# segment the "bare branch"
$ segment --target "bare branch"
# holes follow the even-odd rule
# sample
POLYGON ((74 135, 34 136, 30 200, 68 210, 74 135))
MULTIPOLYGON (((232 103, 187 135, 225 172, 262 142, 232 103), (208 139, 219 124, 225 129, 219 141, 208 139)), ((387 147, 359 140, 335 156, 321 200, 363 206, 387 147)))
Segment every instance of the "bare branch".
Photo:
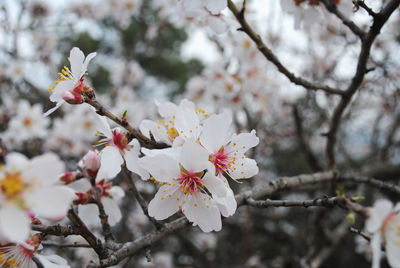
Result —
POLYGON ((261 201, 257 201, 251 198, 245 199, 245 203, 251 206, 259 208, 274 207, 306 207, 304 208, 312 207, 316 207, 314 206, 321 207, 319 206, 328 207, 338 206, 342 205, 341 198, 337 197, 329 197, 331 198, 325 197, 327 198, 318 198, 311 200, 272 200, 268 199, 261 201))
POLYGON ((396 8, 400 5, 400 0, 390 0, 382 10, 374 19, 374 21, 368 33, 367 33, 362 41, 360 54, 359 54, 356 72, 350 84, 343 95, 339 103, 335 109, 330 124, 329 131, 327 135, 328 141, 327 140, 326 152, 328 168, 334 168, 335 164, 335 158, 334 151, 336 140, 336 136, 344 111, 350 102, 354 94, 360 86, 367 71, 367 62, 369 57, 372 44, 382 28, 396 8))
POLYGON ((101 200, 101 189, 98 187, 94 185, 93 188, 95 198, 95 202, 98 208, 99 212, 99 216, 102 227, 104 237, 106 241, 114 240, 114 238, 112 234, 110 225, 108 221, 108 216, 105 211, 103 204, 101 200))
POLYGON ((52 242, 42 242, 41 244, 46 247, 50 247, 67 248, 91 248, 91 245, 87 244, 77 243, 65 243, 61 244, 52 242))
POLYGON ((342 95, 344 92, 338 89, 323 85, 313 83, 302 78, 297 76, 291 72, 284 66, 273 52, 265 44, 262 39, 251 27, 247 22, 244 16, 244 12, 239 11, 231 0, 228 0, 228 7, 234 15, 241 26, 240 30, 246 33, 254 42, 259 50, 266 58, 268 60, 274 64, 282 74, 283 74, 293 83, 304 87, 309 90, 322 90, 330 94, 342 95))
POLYGON ((71 235, 78 235, 80 234, 78 229, 73 226, 70 225, 66 226, 56 225, 50 226, 46 226, 39 224, 32 224, 31 226, 32 230, 55 236, 61 236, 65 237, 71 235))
POLYGON ((363 40, 364 36, 365 36, 365 32, 360 29, 356 24, 344 16, 338 9, 336 4, 331 1, 327 0, 318 0, 323 3, 327 10, 333 14, 342 21, 343 24, 347 26, 350 30, 362 40, 363 40))

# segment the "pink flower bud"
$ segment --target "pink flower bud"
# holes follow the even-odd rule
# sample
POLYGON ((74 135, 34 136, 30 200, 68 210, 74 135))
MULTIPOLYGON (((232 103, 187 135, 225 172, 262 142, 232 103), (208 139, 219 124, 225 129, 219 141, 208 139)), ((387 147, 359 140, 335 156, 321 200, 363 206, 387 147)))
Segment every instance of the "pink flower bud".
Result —
POLYGON ((72 104, 80 104, 84 102, 84 98, 83 97, 79 92, 73 91, 65 91, 63 92, 62 93, 62 97, 67 103, 72 104))
POLYGON ((81 160, 78 165, 79 167, 82 171, 85 177, 89 178, 90 179, 95 179, 97 175, 97 173, 100 167, 100 159, 99 154, 97 150, 93 151, 88 151, 88 152, 81 160))
POLYGON ((75 172, 65 172, 60 178, 59 180, 65 184, 68 184, 76 180, 76 176, 75 172))

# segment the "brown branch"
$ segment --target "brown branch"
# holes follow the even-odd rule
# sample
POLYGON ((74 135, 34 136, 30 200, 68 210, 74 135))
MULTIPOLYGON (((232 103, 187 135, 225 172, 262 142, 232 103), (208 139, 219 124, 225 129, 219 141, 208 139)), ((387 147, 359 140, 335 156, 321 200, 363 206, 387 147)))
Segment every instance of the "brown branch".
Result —
POLYGON ((330 94, 342 95, 344 92, 338 89, 330 87, 326 85, 322 85, 310 82, 302 78, 297 76, 291 72, 284 66, 273 52, 265 44, 262 39, 251 27, 247 22, 244 16, 244 12, 239 11, 235 5, 231 0, 228 0, 228 7, 239 22, 241 26, 240 30, 246 33, 254 42, 257 46, 258 50, 272 63, 277 67, 278 71, 285 75, 293 84, 299 85, 309 90, 322 90, 330 94))
POLYGON ((366 10, 367 13, 374 18, 377 16, 377 13, 373 11, 370 7, 365 4, 364 0, 358 0, 356 3, 357 7, 361 7, 365 10, 366 10))
POLYGON ((350 102, 354 94, 360 86, 367 71, 367 62, 369 57, 372 44, 382 28, 396 8, 400 5, 400 0, 390 0, 386 5, 381 12, 377 14, 369 31, 365 36, 365 37, 362 41, 360 54, 359 54, 356 72, 350 84, 343 95, 342 95, 339 103, 335 109, 332 117, 327 135, 327 143, 326 150, 327 164, 330 169, 335 168, 335 160, 334 149, 336 141, 336 136, 344 111, 350 102))
POLYGON ((260 201, 257 201, 251 198, 246 199, 245 202, 248 205, 259 208, 276 207, 305 207, 305 208, 318 206, 316 207, 328 207, 339 206, 343 205, 341 201, 342 199, 338 197, 329 197, 331 198, 325 197, 327 198, 318 198, 311 200, 272 200, 268 199, 260 201))
POLYGON ((108 217, 109 217, 106 213, 103 205, 101 199, 101 189, 98 187, 94 185, 93 188, 95 198, 95 202, 98 208, 99 212, 99 216, 102 227, 103 234, 106 242, 115 240, 114 239, 113 234, 112 234, 110 225, 108 221, 108 217))
POLYGON ((51 242, 42 242, 41 244, 46 247, 50 247, 67 248, 91 248, 91 245, 87 244, 77 243, 68 243, 62 244, 51 242))
POLYGON ((89 92, 93 94, 86 94, 85 101, 87 103, 96 109, 96 113, 100 115, 108 118, 124 128, 135 138, 139 141, 142 146, 151 149, 160 149, 167 148, 169 145, 162 143, 158 143, 153 140, 146 137, 140 131, 136 129, 125 120, 116 116, 107 109, 101 104, 97 101, 92 90, 89 92))
POLYGON ((79 235, 81 235, 95 251, 98 255, 100 259, 106 259, 109 255, 107 250, 103 245, 103 244, 100 239, 97 238, 87 227, 77 214, 71 209, 68 212, 68 217, 72 223, 78 231, 79 235))
POLYGON ((74 226, 69 225, 67 226, 55 225, 51 226, 47 226, 40 224, 32 224, 31 227, 32 230, 55 236, 61 236, 65 237, 71 235, 78 235, 80 234, 78 229, 74 226))
POLYGON ((338 9, 336 4, 329 0, 318 0, 323 3, 326 9, 333 14, 342 21, 343 24, 347 26, 350 30, 362 40, 364 39, 365 33, 364 31, 359 28, 356 24, 344 16, 338 9))
POLYGON ((365 240, 369 242, 371 241, 371 237, 364 233, 360 230, 356 229, 352 227, 350 227, 349 230, 351 232, 359 235, 365 239, 365 240))
POLYGON ((126 167, 123 167, 123 172, 130 186, 130 191, 131 189, 137 201, 143 212, 154 225, 158 230, 162 227, 162 223, 158 221, 152 217, 148 214, 148 204, 147 202, 141 194, 136 187, 132 174, 126 167))

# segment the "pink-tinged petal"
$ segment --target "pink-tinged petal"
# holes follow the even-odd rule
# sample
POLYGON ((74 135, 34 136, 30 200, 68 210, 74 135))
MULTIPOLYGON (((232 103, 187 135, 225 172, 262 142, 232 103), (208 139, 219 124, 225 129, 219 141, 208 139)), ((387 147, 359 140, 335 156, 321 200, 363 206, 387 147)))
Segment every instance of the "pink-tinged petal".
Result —
POLYGON ((387 259, 391 267, 400 267, 400 232, 399 234, 400 226, 400 215, 398 214, 394 216, 393 217, 388 224, 386 232, 384 233, 386 242, 385 245, 387 259))
POLYGON ((211 13, 215 15, 220 13, 221 11, 227 7, 227 0, 205 0, 206 7, 211 13))
POLYGON ((106 214, 109 216, 108 221, 111 226, 115 225, 116 224, 121 220, 122 216, 120 209, 117 203, 114 199, 105 197, 107 198, 102 198, 102 203, 104 207, 106 214))
POLYGON ((65 101, 63 100, 59 102, 58 102, 55 107, 54 107, 50 109, 45 113, 44 112, 43 117, 47 117, 48 116, 58 109, 61 105, 65 103, 65 101))
POLYGON ((39 254, 35 254, 35 256, 45 268, 70 268, 67 261, 61 257, 57 255, 52 255, 44 256, 39 254))
POLYGON ((87 67, 91 60, 95 57, 97 53, 95 52, 91 53, 86 57, 86 59, 84 60, 82 72, 80 73, 80 77, 82 77, 85 73, 87 71, 87 67))
POLYGON ((124 154, 127 169, 139 175, 140 175, 143 180, 148 180, 149 178, 150 177, 148 172, 139 165, 139 162, 138 153, 134 151, 132 151, 133 149, 130 150, 125 152, 125 156, 124 154))
POLYGON ((217 115, 213 115, 206 119, 203 123, 202 134, 201 132, 200 140, 201 144, 211 153, 217 153, 220 148, 226 144, 229 134, 229 130, 232 120, 231 116, 226 113, 217 115))
POLYGON ((199 172, 206 169, 208 165, 208 162, 209 154, 206 149, 204 149, 200 144, 196 143, 194 139, 188 139, 182 147, 180 163, 182 163, 183 167, 188 171, 193 172, 199 172))
POLYGON ((209 196, 200 193, 195 196, 191 195, 186 199, 186 203, 183 206, 183 212, 188 219, 190 221, 199 226, 203 232, 217 231, 221 230, 222 226, 220 213, 218 208, 212 200, 209 200, 209 196))
POLYGON ((83 69, 83 63, 85 58, 84 54, 79 48, 75 47, 71 49, 69 58, 70 60, 72 76, 75 78, 73 79, 79 80, 81 77, 81 73, 83 69))
POLYGON ((143 120, 140 125, 139 128, 142 134, 144 135, 148 138, 150 138, 150 131, 157 142, 163 142, 167 144, 171 144, 171 142, 168 135, 167 134, 165 126, 162 125, 150 120, 143 120))
POLYGON ((0 209, 0 225, 1 233, 10 241, 18 243, 22 243, 28 238, 30 231, 30 224, 31 220, 25 212, 17 207, 8 204, 4 204, 0 209))
POLYGON ((59 158, 56 154, 52 153, 48 153, 32 158, 30 162, 31 168, 27 170, 23 173, 23 177, 35 180, 35 181, 40 182, 44 186, 52 185, 58 182, 59 177, 65 170, 65 165, 59 158))
POLYGON ((252 177, 259 173, 259 169, 255 160, 244 157, 246 156, 241 156, 236 159, 235 163, 229 171, 230 175, 235 179, 243 179, 252 177), (237 169, 232 169, 235 168, 237 169))
POLYGON ((242 133, 232 138, 229 147, 230 150, 239 152, 237 153, 239 154, 244 153, 249 149, 254 147, 259 144, 259 139, 256 135, 256 131, 252 129, 251 133, 242 133))
POLYGON ((380 262, 382 253, 381 250, 381 236, 380 232, 375 232, 371 240, 371 246, 373 255, 372 262, 372 268, 380 268, 380 262))
POLYGON ((75 191, 65 186, 54 186, 40 189, 27 195, 27 202, 30 206, 30 210, 39 216, 47 219, 56 221, 60 220, 65 217, 70 206, 73 200, 76 198, 75 191))
POLYGON ((100 180, 105 178, 110 179, 116 176, 121 170, 121 166, 124 162, 124 160, 119 150, 114 146, 106 146, 101 152, 101 165, 99 171, 98 170, 97 180, 100 180))
POLYGON ((174 187, 166 185, 163 185, 158 191, 155 196, 150 202, 148 208, 149 215, 154 218, 158 220, 164 220, 178 211, 180 202, 181 202, 183 194, 180 192, 179 188, 174 187))
POLYGON ((152 156, 146 156, 140 159, 139 160, 139 165, 144 169, 150 173, 157 181, 164 182, 168 183, 174 181, 171 179, 179 177, 180 172, 180 168, 178 162, 172 158, 168 156, 163 154, 152 156))
POLYGON ((380 229, 383 222, 390 212, 392 211, 393 205, 389 200, 384 199, 380 199, 375 201, 374 206, 373 208, 370 208, 370 216, 366 222, 366 228, 369 232, 373 233, 378 231, 380 229))
POLYGON ((68 79, 69 80, 64 80, 58 83, 57 85, 52 92, 52 93, 49 97, 52 102, 60 102, 64 100, 63 97, 63 93, 67 91, 72 91, 75 87, 75 81, 68 79))

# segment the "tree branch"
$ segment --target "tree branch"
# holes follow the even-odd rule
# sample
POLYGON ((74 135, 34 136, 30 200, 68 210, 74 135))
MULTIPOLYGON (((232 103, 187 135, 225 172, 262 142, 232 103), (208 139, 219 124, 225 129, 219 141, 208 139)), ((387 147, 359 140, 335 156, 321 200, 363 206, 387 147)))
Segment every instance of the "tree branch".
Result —
POLYGON ((244 13, 238 10, 235 5, 231 0, 228 0, 228 7, 239 22, 241 26, 240 30, 246 33, 254 42, 257 46, 258 50, 271 62, 278 68, 278 71, 285 75, 292 83, 302 86, 309 90, 322 90, 330 94, 342 95, 344 92, 338 89, 323 85, 313 83, 302 78, 297 76, 288 70, 280 61, 277 57, 265 44, 262 39, 251 27, 247 22, 244 16, 244 13))
POLYGON ((335 160, 334 149, 336 141, 336 135, 345 109, 350 102, 354 94, 360 86, 367 71, 366 65, 369 57, 372 44, 382 28, 396 8, 400 5, 400 0, 390 0, 382 10, 374 19, 374 21, 368 33, 367 33, 362 41, 360 54, 359 54, 356 72, 350 84, 343 95, 342 95, 339 103, 335 109, 330 124, 329 131, 327 135, 327 144, 326 148, 327 164, 330 169, 335 167, 335 160))

